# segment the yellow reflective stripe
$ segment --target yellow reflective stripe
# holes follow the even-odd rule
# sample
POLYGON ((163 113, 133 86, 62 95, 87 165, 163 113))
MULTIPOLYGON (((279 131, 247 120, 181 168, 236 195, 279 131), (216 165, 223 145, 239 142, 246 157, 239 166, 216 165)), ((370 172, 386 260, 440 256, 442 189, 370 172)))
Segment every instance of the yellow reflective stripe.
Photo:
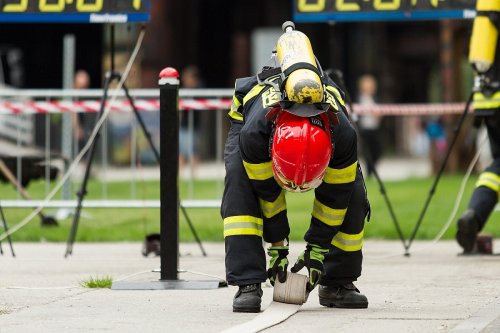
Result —
POLYGON ((285 210, 286 210, 286 204, 285 193, 283 189, 277 199, 273 202, 266 201, 262 199, 259 198, 259 201, 261 209, 263 214, 266 218, 270 218, 285 210))
POLYGON ((357 168, 357 161, 351 165, 345 168, 340 169, 336 169, 328 167, 323 178, 323 182, 330 184, 343 184, 352 182, 355 180, 357 168))
POLYGON ((475 92, 473 100, 473 104, 474 108, 479 109, 487 109, 500 108, 500 92, 496 92, 491 96, 487 97, 483 94, 479 92, 475 92))
POLYGON ((232 110, 237 110, 241 105, 241 103, 236 96, 233 96, 232 100, 231 109, 232 110))
POLYGON ((265 180, 273 177, 272 165, 272 161, 256 164, 254 164, 243 161, 243 164, 246 170, 248 177, 253 180, 265 180))
POLYGON ((336 101, 334 97, 331 93, 327 91, 326 94, 326 102, 330 104, 330 106, 334 108, 337 111, 339 111, 339 108, 336 101))
POLYGON ((241 112, 239 112, 239 109, 241 105, 241 103, 237 98, 236 96, 233 96, 232 101, 231 107, 229 113, 228 111, 228 115, 232 118, 236 120, 243 121, 243 116, 241 112))
POLYGON ((251 99, 259 94, 266 86, 265 85, 259 86, 261 85, 255 85, 245 96, 243 99, 243 105, 244 105, 251 99))
POLYGON ((244 216, 234 216, 228 217, 223 220, 224 226, 224 237, 238 235, 251 235, 262 236, 263 232, 263 219, 252 216, 244 216))
POLYGON ((338 89, 332 86, 327 86, 326 89, 334 94, 336 98, 342 106, 345 106, 345 103, 343 99, 342 98, 341 94, 338 89))
POLYGON ((337 226, 341 225, 344 219, 347 209, 334 209, 327 206, 323 204, 316 199, 314 200, 312 216, 317 219, 326 224, 330 226, 337 226))
POLYGON ((228 115, 232 118, 239 121, 243 121, 243 116, 240 112, 236 111, 229 111, 228 115))
POLYGON ((496 192, 500 192, 500 178, 497 174, 490 172, 483 172, 476 183, 476 187, 483 186, 487 187, 496 192))
POLYGON ((348 252, 352 252, 361 250, 363 245, 363 239, 364 229, 360 233, 356 234, 347 234, 342 232, 338 232, 334 237, 331 243, 338 248, 344 251, 348 252))

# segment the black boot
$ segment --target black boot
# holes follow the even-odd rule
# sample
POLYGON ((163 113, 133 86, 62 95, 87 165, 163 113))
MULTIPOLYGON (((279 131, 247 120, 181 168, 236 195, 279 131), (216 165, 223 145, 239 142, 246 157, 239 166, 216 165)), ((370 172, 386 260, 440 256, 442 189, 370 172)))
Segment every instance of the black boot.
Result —
POLYGON ((477 233, 479 232, 479 224, 476 216, 474 210, 468 209, 462 216, 458 221, 457 226, 456 240, 463 249, 465 253, 470 253, 474 251, 476 240, 477 233))
POLYGON ((319 286, 319 301, 321 305, 329 307, 346 308, 368 308, 368 301, 366 296, 360 293, 353 283, 349 283, 341 286, 319 286))
POLYGON ((255 313, 260 312, 261 303, 261 299, 263 292, 259 283, 256 284, 244 285, 240 286, 238 291, 235 295, 233 301, 233 312, 248 312, 255 313))

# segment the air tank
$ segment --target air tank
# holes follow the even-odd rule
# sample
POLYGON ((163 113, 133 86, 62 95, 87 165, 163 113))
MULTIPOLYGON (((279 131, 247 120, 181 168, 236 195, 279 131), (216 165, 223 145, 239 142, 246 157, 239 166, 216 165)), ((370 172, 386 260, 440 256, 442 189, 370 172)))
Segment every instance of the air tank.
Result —
MULTIPOLYGON (((490 17, 478 15, 474 20, 473 29, 470 43, 469 62, 474 65, 478 72, 483 73, 487 71, 491 67, 495 60, 495 54, 498 36, 498 30, 494 23, 488 18, 490 17)), ((476 11, 493 12, 500 12, 500 1, 486 0, 478 0, 476 7, 476 11)))
MULTIPOLYGON (((283 72, 292 65, 299 63, 307 63, 317 68, 315 57, 308 37, 303 33, 296 30, 293 22, 288 21, 283 24, 283 33, 277 41, 276 50, 279 63, 283 72)), ((286 78, 285 89, 286 94, 289 100, 298 103, 317 103, 323 101, 323 86, 319 75, 311 69, 301 68, 294 71, 286 78)))

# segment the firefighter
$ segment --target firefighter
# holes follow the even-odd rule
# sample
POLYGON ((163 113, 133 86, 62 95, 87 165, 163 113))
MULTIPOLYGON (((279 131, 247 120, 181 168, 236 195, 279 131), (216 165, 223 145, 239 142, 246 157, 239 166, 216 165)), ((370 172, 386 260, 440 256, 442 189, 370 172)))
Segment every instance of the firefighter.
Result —
POLYGON ((469 59, 476 73, 475 90, 473 98, 473 102, 475 113, 476 127, 484 122, 487 130, 493 161, 480 175, 469 203, 468 208, 459 219, 457 225, 456 240, 466 253, 476 252, 476 236, 484 227, 490 215, 497 203, 500 190, 500 55, 498 51, 498 36, 500 24, 500 1, 479 0, 476 5, 477 13, 474 23, 469 54, 469 59))
POLYGON ((239 286, 233 300, 233 312, 260 312, 262 292, 261 284, 268 279, 273 286, 276 278, 285 283, 288 268, 289 230, 285 191, 301 192, 315 190, 310 225, 304 237, 306 247, 290 270, 295 273, 305 267, 309 277, 306 291, 311 292, 319 283, 319 300, 321 305, 329 307, 367 308, 368 300, 353 284, 361 274, 364 221, 369 211, 366 190, 357 158, 357 141, 356 134, 347 117, 341 91, 315 64, 298 62, 287 71, 280 58, 280 42, 275 59, 281 66, 268 66, 255 77, 237 79, 231 108, 228 114, 231 122, 224 153, 226 172, 221 214, 224 224, 226 278, 229 284, 239 286), (268 243, 269 266, 266 271, 266 255, 262 240, 268 243), (317 79, 307 81, 304 77, 314 78, 316 74, 317 79))

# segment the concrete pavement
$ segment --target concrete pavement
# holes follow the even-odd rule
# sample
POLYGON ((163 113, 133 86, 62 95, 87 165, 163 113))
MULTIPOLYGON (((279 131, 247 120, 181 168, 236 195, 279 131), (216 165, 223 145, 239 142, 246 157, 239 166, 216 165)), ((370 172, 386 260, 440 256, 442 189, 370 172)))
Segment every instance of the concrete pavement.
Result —
MULTIPOLYGON (((150 271, 160 267, 159 257, 144 258, 141 254, 141 243, 76 243, 72 257, 64 259, 65 243, 13 243, 17 255, 14 259, 3 242, 4 255, 0 257, 0 332, 86 332, 90 331, 123 332, 218 332, 254 318, 259 314, 241 314, 232 312, 232 299, 237 287, 206 290, 178 290, 132 291, 82 288, 79 283, 93 277, 111 276, 114 280, 143 282, 158 281, 159 274, 150 271)), ((405 258, 402 244, 397 241, 366 240, 363 275, 355 285, 369 298, 369 309, 358 310, 325 308, 319 305, 316 290, 312 292, 307 303, 294 315, 279 325, 269 328, 264 332, 410 332, 500 332, 500 256, 457 256, 461 249, 451 240, 435 243, 416 241, 410 250, 411 256, 405 258)), ((203 257, 196 243, 181 243, 180 248, 179 268, 190 272, 178 275, 183 280, 210 280, 224 276, 224 247, 222 243, 203 243, 209 256, 203 257)), ((272 299, 272 287, 265 285, 262 310, 268 307, 272 299)), ((293 242, 291 246, 290 260, 294 260, 303 247, 303 243, 293 242)))

